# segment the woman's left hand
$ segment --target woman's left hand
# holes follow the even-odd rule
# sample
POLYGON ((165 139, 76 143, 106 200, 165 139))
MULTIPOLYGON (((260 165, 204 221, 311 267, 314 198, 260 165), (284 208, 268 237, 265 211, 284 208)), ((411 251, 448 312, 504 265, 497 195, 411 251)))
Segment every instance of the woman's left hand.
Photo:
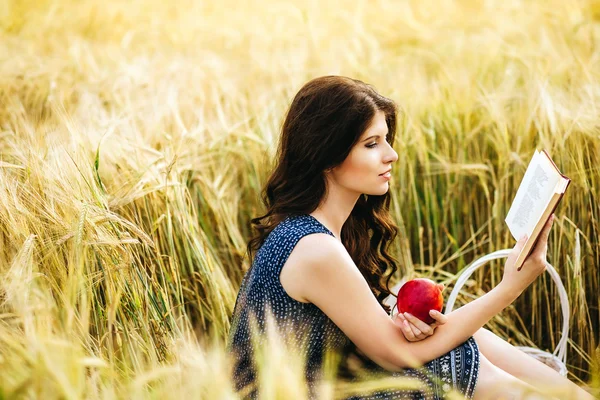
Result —
MULTIPOLYGON (((430 325, 429 325, 419 319, 408 313, 397 313, 393 319, 395 323, 400 329, 407 340, 413 342, 419 341, 425 339, 430 336, 433 335, 435 328, 446 323, 447 321, 447 316, 435 310, 430 310, 429 315, 436 321, 430 325)), ((443 288, 443 285, 439 285, 443 288)))
POLYGON ((430 336, 433 335, 435 328, 446 323, 447 321, 447 316, 435 310, 430 310, 430 316, 437 321, 429 325, 408 313, 397 313, 393 320, 400 329, 407 340, 411 342, 419 341, 425 339, 430 336))

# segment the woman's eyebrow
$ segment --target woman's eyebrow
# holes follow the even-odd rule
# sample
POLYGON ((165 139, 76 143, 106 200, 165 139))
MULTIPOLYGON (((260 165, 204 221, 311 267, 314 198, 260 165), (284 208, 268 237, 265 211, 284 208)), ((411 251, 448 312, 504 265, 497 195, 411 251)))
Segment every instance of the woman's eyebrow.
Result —
MULTIPOLYGON (((373 138, 376 137, 381 137, 381 135, 373 135, 363 140, 363 142, 373 138)), ((389 131, 387 134, 386 132, 386 137, 388 133, 389 135, 389 131)))

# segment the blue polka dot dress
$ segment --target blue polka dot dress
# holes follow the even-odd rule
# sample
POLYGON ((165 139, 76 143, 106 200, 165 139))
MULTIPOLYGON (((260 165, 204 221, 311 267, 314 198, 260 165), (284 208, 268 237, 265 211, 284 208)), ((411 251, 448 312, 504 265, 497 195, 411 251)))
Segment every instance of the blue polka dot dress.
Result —
MULTIPOLYGON (((278 279, 282 268, 297 242, 303 237, 313 233, 324 233, 334 236, 325 226, 309 214, 288 216, 272 230, 256 253, 252 266, 244 277, 236 300, 228 342, 228 349, 234 360, 233 380, 238 391, 242 390, 248 385, 256 384, 257 372, 254 365, 253 343, 265 343, 267 336, 267 314, 273 315, 279 333, 283 335, 287 347, 301 352, 307 361, 305 373, 310 399, 315 398, 315 389, 322 375, 321 367, 326 352, 341 352, 352 342, 315 304, 299 302, 288 295, 278 279), (258 336, 251 338, 251 326, 257 329, 258 336)), ((412 377, 425 383, 425 389, 420 391, 388 390, 361 397, 352 396, 347 400, 366 399, 443 399, 445 393, 452 389, 458 391, 470 399, 473 395, 479 368, 479 350, 473 337, 443 356, 431 361, 419 370, 405 369, 400 372, 390 372, 369 361, 362 366, 360 379, 385 376, 412 377)), ((254 399, 259 395, 255 387, 246 397, 254 399)), ((358 374, 352 380, 359 380, 358 374)))

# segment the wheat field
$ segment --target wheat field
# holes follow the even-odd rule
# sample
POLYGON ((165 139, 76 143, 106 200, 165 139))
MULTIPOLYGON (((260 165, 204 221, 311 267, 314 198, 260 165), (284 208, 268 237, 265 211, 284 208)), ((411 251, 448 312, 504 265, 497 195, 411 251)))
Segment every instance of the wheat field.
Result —
MULTIPOLYGON (((479 256, 515 245, 503 220, 534 149, 546 149, 573 183, 559 207, 549 243, 548 260, 558 270, 570 299, 570 326, 567 357, 568 379, 600 391, 600 50, 600 2, 589 0, 478 1, 420 0, 253 2, 182 0, 3 0, 0 4, 0 399, 175 399, 184 398, 235 399, 224 342, 240 281, 251 262, 244 255, 251 219, 263 211, 260 192, 272 165, 282 119, 294 95, 307 80, 330 73, 361 79, 398 103, 403 113, 395 148, 399 155, 391 183, 392 213, 401 231, 392 248, 401 263, 396 278, 426 276, 452 288, 458 273, 479 256)), ((561 337, 562 315, 556 287, 545 275, 486 327, 513 343, 553 351, 561 337)), ((303 362, 274 341, 261 360, 262 399, 301 399, 307 395, 300 377, 303 362)), ((476 272, 459 295, 459 305, 478 297, 502 280, 502 264, 498 262, 476 272)), ((330 379, 322 387, 323 400, 354 391, 397 384, 383 380, 349 387, 330 379)))

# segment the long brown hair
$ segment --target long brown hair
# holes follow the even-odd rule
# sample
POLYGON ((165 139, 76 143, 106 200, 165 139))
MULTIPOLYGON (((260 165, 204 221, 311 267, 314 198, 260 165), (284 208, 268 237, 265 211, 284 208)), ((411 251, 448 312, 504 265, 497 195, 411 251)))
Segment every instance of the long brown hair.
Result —
MULTIPOLYGON (((326 191, 326 180, 324 172, 342 163, 371 122, 377 110, 384 112, 389 134, 389 142, 393 146, 397 122, 397 106, 393 101, 377 93, 372 86, 358 80, 340 76, 323 76, 307 82, 294 97, 284 120, 274 168, 262 192, 262 200, 267 210, 265 215, 250 220, 258 233, 248 242, 247 251, 248 259, 253 260, 255 254, 274 227, 289 215, 308 214, 317 208, 326 191)), ((366 280, 377 299, 387 313, 391 310, 382 301, 390 294, 389 281, 397 269, 396 260, 388 252, 388 247, 397 234, 398 229, 389 215, 390 196, 389 191, 382 195, 361 195, 341 230, 341 241, 366 280)))

